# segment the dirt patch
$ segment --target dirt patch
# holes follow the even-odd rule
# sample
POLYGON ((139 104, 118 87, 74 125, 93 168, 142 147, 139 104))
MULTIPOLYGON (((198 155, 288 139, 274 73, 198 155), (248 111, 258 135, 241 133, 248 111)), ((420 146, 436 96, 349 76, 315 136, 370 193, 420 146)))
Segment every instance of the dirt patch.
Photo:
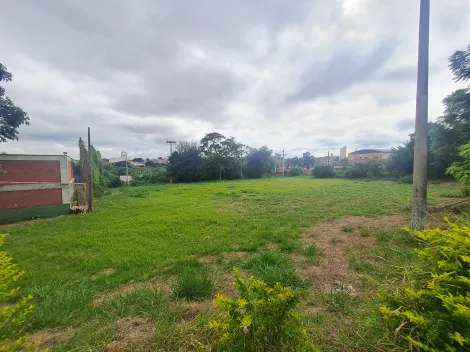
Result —
POLYGON ((240 213, 244 212, 244 209, 243 202, 234 202, 227 204, 217 210, 217 212, 223 212, 236 213, 240 213))
POLYGON ((115 339, 105 347, 104 351, 108 352, 147 351, 154 338, 156 329, 155 324, 151 319, 139 317, 126 317, 115 322, 114 327, 115 325, 116 330, 113 337, 115 339))
POLYGON ((91 276, 91 280, 96 280, 100 277, 108 277, 114 274, 117 271, 113 268, 107 268, 91 276))
POLYGON ((123 285, 116 289, 108 291, 97 293, 93 298, 93 305, 96 307, 100 305, 105 301, 111 299, 119 294, 124 296, 134 292, 138 290, 145 289, 149 289, 161 291, 167 293, 171 292, 171 279, 165 280, 161 278, 153 278, 147 281, 137 282, 131 281, 123 285))
POLYGON ((197 316, 201 314, 205 314, 216 309, 216 307, 212 299, 202 301, 196 301, 186 302, 181 305, 181 320, 193 320, 197 316))
POLYGON ((292 259, 298 266, 300 274, 305 278, 312 281, 326 291, 332 291, 338 282, 346 286, 358 287, 358 282, 360 275, 349 268, 349 261, 345 253, 347 250, 358 249, 362 250, 373 247, 375 243, 375 236, 372 235, 375 230, 391 230, 401 228, 408 225, 410 220, 409 216, 401 214, 381 216, 371 218, 362 216, 347 216, 333 221, 325 222, 307 230, 302 240, 304 248, 313 244, 318 248, 324 252, 318 265, 309 265, 303 256, 293 255, 292 259), (371 235, 367 237, 361 236, 360 231, 361 228, 366 228, 370 231, 371 235), (346 227, 352 227, 352 232, 346 232, 342 230, 346 227))
POLYGON ((73 334, 75 333, 76 329, 69 328, 67 329, 43 329, 35 332, 29 335, 30 341, 34 343, 40 343, 40 347, 45 348, 51 347, 57 343, 72 338, 73 334))
POLYGON ((217 258, 216 256, 206 255, 207 256, 202 256, 197 258, 198 261, 202 264, 215 264, 217 260, 217 258))
POLYGON ((245 258, 248 254, 247 252, 241 251, 234 251, 232 252, 224 253, 223 258, 224 261, 228 261, 245 258))

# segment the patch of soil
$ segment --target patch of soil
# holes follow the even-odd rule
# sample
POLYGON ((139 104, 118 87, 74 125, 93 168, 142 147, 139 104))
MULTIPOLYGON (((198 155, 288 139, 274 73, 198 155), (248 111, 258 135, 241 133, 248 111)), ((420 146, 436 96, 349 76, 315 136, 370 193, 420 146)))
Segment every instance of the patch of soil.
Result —
POLYGON ((359 249, 363 250, 372 247, 375 243, 375 236, 362 237, 359 232, 361 228, 367 228, 373 232, 374 229, 387 230, 391 230, 403 227, 408 225, 410 221, 409 216, 401 214, 374 217, 354 216, 348 216, 332 221, 321 223, 307 230, 302 240, 304 248, 313 244, 324 252, 318 265, 310 265, 306 263, 304 256, 293 255, 292 259, 298 266, 300 274, 304 278, 312 281, 326 291, 329 292, 335 288, 335 283, 339 282, 346 286, 351 285, 355 288, 359 287, 358 282, 360 275, 349 268, 349 261, 345 252, 351 249, 359 249), (354 231, 346 233, 341 230, 346 226, 351 226, 354 231))
POLYGON ((217 256, 207 255, 206 256, 202 256, 197 258, 198 261, 202 264, 215 264, 217 260, 217 256))
POLYGON ((155 324, 151 319, 139 317, 127 317, 119 320, 114 323, 116 330, 113 337, 114 339, 112 342, 105 346, 104 351, 109 352, 120 352, 147 351, 154 338, 156 329, 155 324))
POLYGON ((76 330, 71 328, 65 329, 50 328, 46 329, 39 330, 29 335, 30 341, 33 343, 40 343, 40 347, 47 348, 51 347, 57 343, 61 341, 67 340, 72 337, 76 330))
POLYGON ((216 307, 212 299, 202 301, 191 301, 183 303, 181 307, 181 320, 192 320, 198 315, 207 313, 210 311, 215 311, 216 307))
POLYGON ((100 305, 105 301, 111 299, 117 295, 120 294, 124 296, 134 292, 138 290, 144 289, 148 289, 157 290, 167 293, 171 292, 171 279, 164 280, 161 278, 153 278, 146 281, 138 282, 130 281, 130 282, 120 286, 119 288, 113 290, 97 293, 93 298, 93 305, 96 307, 100 305))
POLYGON ((107 268, 91 276, 91 280, 93 280, 93 281, 99 278, 100 277, 108 277, 114 274, 117 271, 113 268, 107 268))
POLYGON ((247 252, 241 251, 234 251, 232 252, 224 253, 223 258, 224 261, 228 261, 245 258, 248 254, 247 252))

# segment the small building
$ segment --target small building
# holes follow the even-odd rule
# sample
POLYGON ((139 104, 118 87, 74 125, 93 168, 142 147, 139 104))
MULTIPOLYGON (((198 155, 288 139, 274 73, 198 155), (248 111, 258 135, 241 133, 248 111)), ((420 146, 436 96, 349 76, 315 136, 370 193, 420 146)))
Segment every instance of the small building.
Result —
POLYGON ((365 163, 371 160, 382 161, 388 159, 391 152, 390 150, 376 149, 363 149, 352 152, 348 154, 348 164, 353 165, 360 163, 365 163))
MULTIPOLYGON (((69 214, 75 187, 74 160, 65 153, 61 155, 46 155, 0 154, 0 164, 3 171, 0 175, 0 223, 12 222, 22 220, 29 220, 35 218, 43 218, 69 214)), ((83 188, 84 193, 84 185, 80 184, 83 188)))
POLYGON ((340 148, 340 159, 346 159, 347 157, 347 148, 346 146, 342 146, 344 147, 340 148))

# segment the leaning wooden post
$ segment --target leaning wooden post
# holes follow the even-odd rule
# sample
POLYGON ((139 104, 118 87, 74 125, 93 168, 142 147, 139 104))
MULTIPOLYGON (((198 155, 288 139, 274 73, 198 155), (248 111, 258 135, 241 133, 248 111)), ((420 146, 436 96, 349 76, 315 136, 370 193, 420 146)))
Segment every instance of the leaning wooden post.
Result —
POLYGON ((91 148, 90 131, 90 127, 88 127, 88 166, 89 170, 88 175, 88 212, 92 212, 93 202, 92 181, 92 161, 91 148))

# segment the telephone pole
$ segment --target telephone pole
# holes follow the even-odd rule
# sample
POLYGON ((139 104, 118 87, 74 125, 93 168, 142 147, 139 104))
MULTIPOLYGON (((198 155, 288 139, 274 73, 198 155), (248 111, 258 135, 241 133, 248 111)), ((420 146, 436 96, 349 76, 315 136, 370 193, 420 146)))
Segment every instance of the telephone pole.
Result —
MULTIPOLYGON (((171 140, 167 140, 166 143, 170 145, 170 158, 172 155, 172 145, 177 143, 176 142, 176 141, 171 140)), ((172 184, 172 177, 170 177, 170 184, 172 184)))
POLYGON ((93 205, 92 176, 92 171, 93 173, 92 166, 91 143, 90 134, 90 127, 88 127, 88 178, 88 212, 92 212, 93 205))
POLYGON ((415 230, 421 230, 425 227, 427 206, 427 159, 428 137, 428 85, 429 63, 429 29, 430 7, 430 0, 421 0, 420 5, 419 36, 418 63, 417 86, 416 105, 414 158, 413 175, 412 219, 412 228, 415 230))
POLYGON ((284 159, 285 155, 285 151, 283 149, 282 154, 282 176, 283 178, 285 174, 284 159))

